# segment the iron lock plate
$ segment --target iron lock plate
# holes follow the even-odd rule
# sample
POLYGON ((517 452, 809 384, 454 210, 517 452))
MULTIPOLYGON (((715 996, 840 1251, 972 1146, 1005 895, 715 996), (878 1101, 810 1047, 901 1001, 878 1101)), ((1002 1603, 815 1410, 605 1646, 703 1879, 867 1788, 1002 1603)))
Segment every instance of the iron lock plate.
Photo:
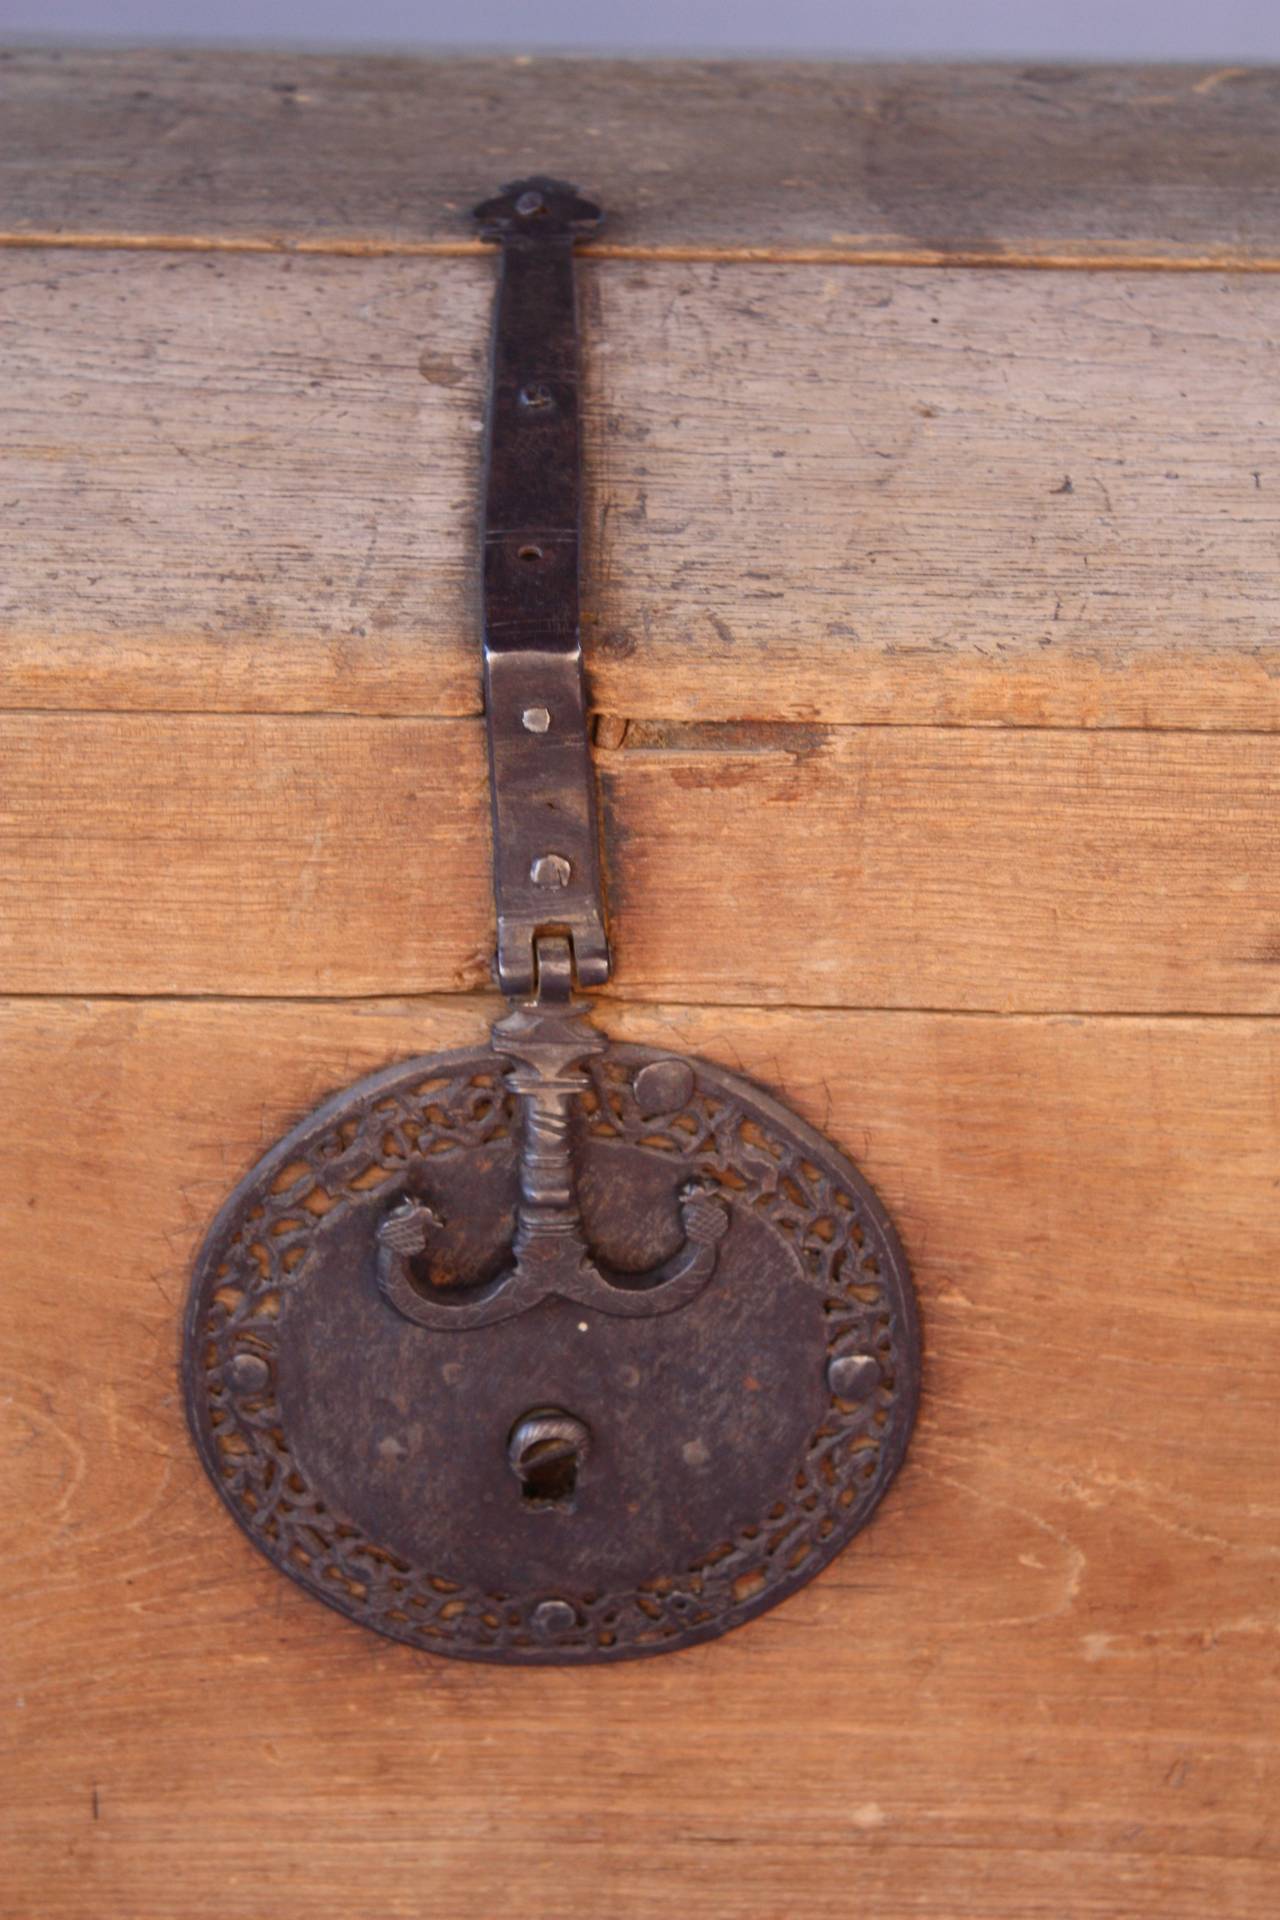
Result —
POLYGON ((272 1148, 225 1203, 198 1259, 188 1307, 183 1371, 189 1419, 204 1465, 235 1518, 276 1567, 343 1614, 396 1640, 456 1657, 524 1664, 608 1661, 677 1649, 740 1625, 813 1577, 869 1519, 904 1456, 919 1393, 919 1335, 906 1259, 882 1205, 849 1159, 757 1085, 707 1062, 607 1040, 579 993, 609 975, 577 616, 577 366, 572 244, 599 216, 573 190, 539 178, 518 183, 479 210, 483 231, 503 244, 491 403, 484 572, 486 688, 494 810, 499 979, 513 1003, 485 1047, 403 1061, 343 1091, 272 1148))
POLYGON ((395 1639, 468 1658, 529 1662, 605 1659, 663 1651, 722 1633, 785 1597, 834 1556, 869 1518, 903 1456, 917 1397, 916 1329, 904 1257, 882 1207, 851 1163, 759 1088, 717 1066, 612 1044, 585 1062, 570 1116, 585 1246, 616 1275, 655 1271, 688 1244, 681 1197, 693 1182, 720 1192, 728 1224, 706 1282, 683 1304, 668 1308, 659 1281, 639 1314, 551 1294, 518 1312, 457 1331, 408 1319, 387 1298, 382 1228, 416 1204, 435 1215, 422 1252, 408 1256, 424 1299, 474 1296, 508 1267, 520 1203, 521 1103, 503 1075, 511 1063, 489 1049, 419 1058, 374 1075, 334 1099, 270 1152, 219 1216, 199 1265, 191 1306, 187 1393, 201 1456, 234 1515, 272 1562, 329 1605, 395 1639), (585 1442, 555 1437, 530 1461, 512 1450, 522 1423, 538 1413, 581 1423, 585 1442))

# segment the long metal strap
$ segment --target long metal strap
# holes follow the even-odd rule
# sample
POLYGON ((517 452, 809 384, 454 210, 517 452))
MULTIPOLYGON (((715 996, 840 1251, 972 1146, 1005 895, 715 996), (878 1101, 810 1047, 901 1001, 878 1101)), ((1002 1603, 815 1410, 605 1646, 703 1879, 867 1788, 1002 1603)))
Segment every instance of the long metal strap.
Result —
POLYGON ((491 783, 498 978, 505 994, 526 997, 536 990, 539 939, 567 938, 579 984, 594 987, 608 980, 610 963, 603 907, 594 780, 588 743, 578 604, 580 494, 579 377, 573 249, 576 236, 600 225, 600 210, 563 183, 537 177, 513 183, 474 211, 482 234, 503 248, 494 327, 487 441, 483 578, 485 695, 491 783))

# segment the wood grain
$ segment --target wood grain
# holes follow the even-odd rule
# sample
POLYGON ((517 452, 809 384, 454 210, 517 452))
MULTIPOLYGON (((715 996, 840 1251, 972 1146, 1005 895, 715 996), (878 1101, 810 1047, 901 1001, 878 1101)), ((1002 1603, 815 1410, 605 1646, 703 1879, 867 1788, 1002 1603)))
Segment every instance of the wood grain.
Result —
MULTIPOLYGON (((586 644, 595 705, 621 717, 1273 729, 1280 725, 1280 416, 1273 399, 1280 279, 873 272, 648 264, 584 267, 587 398, 586 644)), ((2 470, 7 563, 0 595, 0 700, 4 705, 460 714, 478 712, 477 500, 491 261, 348 261, 21 252, 0 256, 0 387, 8 423, 2 470)))
MULTIPOLYGON (((1270 1012, 1280 1007, 1280 892, 1273 825, 1280 750, 1274 736, 913 729, 636 729, 618 750, 600 752, 618 995, 660 1000, 1031 1010, 1270 1012)), ((297 995, 425 992, 487 981, 493 942, 486 775, 480 722, 304 717, 42 714, 0 720, 0 987, 7 991, 297 995)))
POLYGON ((513 58, 402 59, 172 51, 91 52, 68 49, 8 52, 1 72, 3 225, 13 236, 115 237, 368 250, 466 244, 469 205, 515 173, 550 170, 578 181, 605 201, 613 245, 952 259, 1280 263, 1280 73, 1260 68, 879 65, 513 58))
POLYGON ((1280 913, 1274 822, 1280 701, 1280 428, 1273 369, 1280 318, 1280 71, 399 59, 41 50, 0 55, 0 503, 0 991, 9 1178, 0 1189, 0 1714, 4 1920, 366 1920, 657 1920, 1237 1920, 1276 1914, 1280 1401, 1279 1025, 1280 913), (581 274, 586 361, 586 628, 618 968, 603 1018, 616 1036, 708 1055, 759 1078, 855 1154, 896 1215, 921 1285, 926 1403, 903 1478, 855 1548, 788 1604, 724 1643, 605 1673, 495 1672, 412 1656, 339 1621, 282 1581, 235 1531, 194 1462, 175 1391, 179 1310, 192 1254, 224 1192, 269 1143, 333 1089, 391 1059, 481 1038, 492 935, 474 568, 491 262, 469 237, 466 208, 505 177, 536 166, 576 177, 612 214, 581 274))
POLYGON ((669 1659, 601 1673, 507 1673, 434 1661, 378 1643, 281 1582, 221 1513, 183 1434, 174 1381, 178 1308, 192 1251, 224 1189, 277 1133, 336 1085, 397 1055, 478 1039, 492 1005, 458 999, 413 1005, 20 1003, 2 1013, 11 1173, 4 1186, 4 1532, 7 1869, 0 1909, 15 1920, 258 1920, 265 1911, 487 1920, 513 1898, 537 1920, 647 1920, 673 1906, 697 1920, 846 1920, 852 1899, 891 1920, 944 1914, 962 1920, 1268 1920, 1275 1910, 1276 1659, 1280 1225, 1274 1195, 1278 1027, 1254 1020, 1058 1020, 630 1007, 609 1014, 619 1036, 711 1055, 762 1078, 855 1153, 896 1214, 920 1282, 927 1338, 926 1408, 903 1476, 868 1533, 810 1588, 743 1634, 669 1659))

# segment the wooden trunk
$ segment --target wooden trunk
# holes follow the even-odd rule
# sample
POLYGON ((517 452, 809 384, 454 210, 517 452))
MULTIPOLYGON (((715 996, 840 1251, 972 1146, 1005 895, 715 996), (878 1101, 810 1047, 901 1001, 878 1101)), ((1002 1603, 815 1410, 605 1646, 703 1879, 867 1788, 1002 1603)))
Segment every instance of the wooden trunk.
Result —
POLYGON ((1280 752, 1279 74, 1240 69, 1077 71, 31 53, 5 60, 0 281, 5 416, 0 981, 7 1104, 3 1314, 5 1913, 19 1920, 262 1920, 263 1915, 562 1920, 909 1920, 1270 1920, 1277 1910, 1280 897, 1274 805, 1280 752), (612 1671, 507 1673, 413 1655, 337 1620, 272 1572, 221 1512, 184 1432, 174 1370, 189 1261, 219 1199, 268 1142, 351 1077, 410 1053, 482 1040, 495 1011, 475 540, 492 256, 468 235, 468 205, 526 169, 577 179, 613 216, 584 261, 587 648, 618 967, 601 1011, 615 1035, 704 1054, 760 1078, 857 1157, 894 1212, 917 1274, 926 1331, 925 1405, 906 1469, 869 1531, 801 1596, 721 1643, 612 1671))

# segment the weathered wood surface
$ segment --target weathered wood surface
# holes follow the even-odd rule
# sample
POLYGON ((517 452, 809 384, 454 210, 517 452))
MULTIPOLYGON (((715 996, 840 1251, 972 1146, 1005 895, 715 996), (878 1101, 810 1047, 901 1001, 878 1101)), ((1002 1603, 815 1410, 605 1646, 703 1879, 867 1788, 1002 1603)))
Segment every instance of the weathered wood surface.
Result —
MULTIPOLYGON (((1267 1012, 1280 1007, 1280 884, 1274 823, 1280 748, 1273 735, 882 728, 636 729, 618 749, 599 752, 617 965, 614 989, 625 998, 1038 1011, 1267 1012)), ((0 718, 0 991, 363 995, 455 989, 486 981, 493 944, 486 773, 480 723, 307 716, 42 715, 0 718)))
POLYGON ((856 1153, 897 1215, 920 1280, 929 1356, 924 1413, 904 1474, 871 1529, 816 1583, 741 1636, 611 1673, 506 1673, 428 1660, 373 1641, 290 1587, 255 1554, 216 1503, 183 1434, 174 1378, 179 1302, 191 1253, 223 1191, 267 1142, 330 1089, 392 1057, 480 1038, 491 1002, 412 1005, 10 1004, 0 1022, 11 1111, 4 1217, 4 1683, 6 1868, 0 1910, 18 1920, 249 1920, 319 1911, 486 1920, 513 1903, 539 1920, 646 1920, 673 1907, 697 1920, 846 1920, 851 1910, 963 1920, 1272 1920, 1278 1882, 1274 1821, 1280 1714, 1276 1680, 1280 1219, 1274 1205, 1278 1028, 1254 1021, 1066 1020, 618 1008, 610 1021, 620 1036, 707 1054, 761 1077, 856 1153))
MULTIPOLYGON (((1273 367, 1280 278, 911 272, 604 263, 584 270, 587 361, 586 645, 595 705, 622 717, 1263 728, 1280 725, 1280 420, 1273 367)), ((491 261, 341 261, 23 252, 0 255, 5 565, 0 595, 0 701, 9 706, 271 709, 460 714, 480 706, 475 537, 491 261)))
POLYGON ((11 1175, 0 1195, 0 1718, 6 1743, 0 1912, 17 1920, 289 1920, 323 1909, 387 1920, 600 1920, 848 1920, 1271 1920, 1280 1903, 1276 1840, 1280 1237, 1276 1159, 1280 931, 1274 821, 1278 766, 1280 74, 1233 68, 1087 71, 45 53, 0 58, 0 326, 5 574, 0 590, 0 975, 0 1037, 11 1175), (619 967, 605 1022, 617 1036, 705 1053, 762 1078, 858 1157, 896 1214, 922 1286, 927 1362, 925 1412, 903 1479, 854 1550, 788 1605, 723 1644, 604 1674, 503 1674, 414 1657, 350 1628, 280 1581, 221 1513, 184 1436, 174 1383, 179 1303, 194 1246, 236 1175, 323 1094, 393 1057, 479 1038, 492 937, 473 562, 491 261, 472 248, 463 215, 479 191, 532 166, 577 176, 615 215, 582 275, 587 356, 587 632, 619 967))
POLYGON ((0 69, 0 227, 14 236, 113 237, 372 250, 467 244, 462 216, 475 199, 512 174, 547 170, 579 181, 609 206, 614 246, 945 259, 1280 263, 1280 71, 1255 68, 880 65, 510 58, 432 60, 274 53, 38 51, 10 52, 0 69))

